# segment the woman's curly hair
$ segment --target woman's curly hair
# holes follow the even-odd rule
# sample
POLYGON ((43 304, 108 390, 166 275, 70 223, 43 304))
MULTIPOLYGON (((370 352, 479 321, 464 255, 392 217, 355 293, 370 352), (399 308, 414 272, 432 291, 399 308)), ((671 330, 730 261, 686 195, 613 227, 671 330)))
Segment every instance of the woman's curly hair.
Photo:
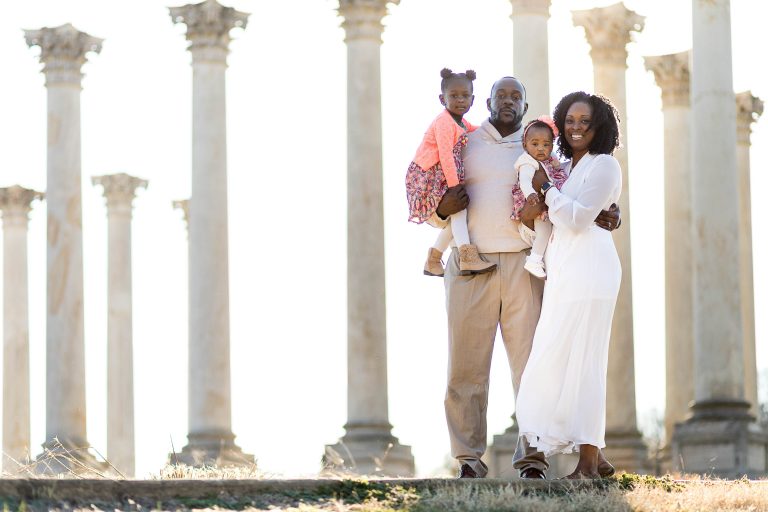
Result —
POLYGON ((620 145, 619 125, 620 119, 617 111, 608 98, 598 94, 591 94, 581 91, 577 91, 564 96, 556 106, 553 115, 554 121, 560 133, 558 140, 558 151, 560 155, 568 159, 573 158, 573 151, 565 136, 565 119, 568 111, 573 104, 579 102, 591 105, 592 113, 589 129, 595 133, 588 150, 592 154, 612 154, 620 145))

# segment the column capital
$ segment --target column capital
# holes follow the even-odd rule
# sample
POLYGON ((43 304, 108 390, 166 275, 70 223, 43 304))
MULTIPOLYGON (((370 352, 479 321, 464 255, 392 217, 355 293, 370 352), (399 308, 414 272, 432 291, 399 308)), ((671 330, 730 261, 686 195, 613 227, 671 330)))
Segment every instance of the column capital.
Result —
POLYGON ((113 213, 116 211, 127 211, 129 214, 132 208, 132 203, 138 188, 147 188, 148 184, 147 180, 134 177, 124 173, 116 173, 118 174, 91 177, 93 186, 101 185, 103 188, 103 194, 106 199, 107 208, 109 213, 113 213))
POLYGON ((345 19, 341 25, 344 29, 346 34, 345 42, 362 39, 367 39, 382 43, 381 36, 384 28, 382 22, 383 17, 387 15, 387 8, 389 4, 399 5, 400 0, 339 0, 338 14, 345 19))
POLYGON ((52 28, 46 27, 35 30, 25 30, 25 39, 29 47, 37 46, 41 47, 40 61, 44 64, 43 71, 46 77, 46 86, 57 83, 73 84, 79 86, 83 75, 81 69, 86 60, 86 53, 91 52, 100 53, 103 39, 97 38, 78 30, 70 24, 52 28))
POLYGON ((691 50, 678 53, 644 57, 646 70, 654 72, 655 79, 662 92, 662 100, 664 108, 672 106, 690 106, 690 68, 691 50))
POLYGON ((233 28, 245 28, 250 14, 238 11, 231 7, 226 7, 214 0, 206 0, 200 3, 168 8, 170 13, 173 23, 184 23, 187 27, 186 37, 190 42, 189 49, 193 56, 193 60, 197 60, 217 62, 226 62, 226 57, 231 39, 230 32, 233 28))
POLYGON ((26 221, 28 214, 31 210, 31 203, 35 200, 41 200, 45 197, 43 193, 16 185, 4 188, 0 188, 0 209, 4 223, 17 221, 19 220, 26 221))
POLYGON ((513 9, 512 14, 512 18, 516 15, 540 15, 545 16, 548 18, 550 15, 549 9, 551 5, 551 0, 510 0, 513 9))
POLYGON ((184 200, 174 200, 172 203, 172 207, 175 209, 181 210, 183 214, 184 221, 187 226, 189 225, 189 198, 184 200))
POLYGON ((764 106, 764 101, 755 96, 749 90, 736 94, 737 118, 737 143, 750 145, 751 124, 757 121, 763 112, 764 106))
POLYGON ((591 55, 594 62, 600 64, 608 64, 626 67, 627 52, 626 46, 631 40, 631 33, 643 31, 645 17, 627 9, 622 2, 605 7, 586 10, 572 11, 574 25, 584 27, 587 40, 591 47, 591 55))

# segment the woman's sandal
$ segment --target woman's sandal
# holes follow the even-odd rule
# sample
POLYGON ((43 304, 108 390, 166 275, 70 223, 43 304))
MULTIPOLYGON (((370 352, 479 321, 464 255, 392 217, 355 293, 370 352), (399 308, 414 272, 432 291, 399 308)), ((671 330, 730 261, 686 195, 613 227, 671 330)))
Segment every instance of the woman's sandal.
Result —
POLYGON ((605 462, 598 464, 598 472, 601 478, 606 478, 610 477, 614 475, 616 471, 614 466, 612 466, 609 462, 605 461, 605 462))

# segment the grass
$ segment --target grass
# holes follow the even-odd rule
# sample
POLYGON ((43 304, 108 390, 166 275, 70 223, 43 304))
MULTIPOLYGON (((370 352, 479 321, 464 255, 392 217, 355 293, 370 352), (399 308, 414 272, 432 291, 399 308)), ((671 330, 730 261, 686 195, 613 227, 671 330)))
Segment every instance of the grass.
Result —
MULTIPOLYGON (((562 482, 543 487, 510 482, 437 480, 423 481, 398 481, 354 479, 342 480, 322 480, 310 490, 278 484, 265 493, 243 491, 240 495, 213 494, 202 497, 159 500, 137 496, 116 498, 112 501, 90 501, 86 499, 71 502, 53 501, 49 499, 7 501, 1 498, 3 511, 20 510, 31 512, 39 510, 103 511, 122 510, 139 511, 162 510, 229 510, 307 512, 393 512, 397 511, 418 512, 504 512, 607 512, 696 511, 749 512, 768 511, 768 481, 691 479, 679 480, 667 476, 661 478, 628 474, 622 474, 616 477, 595 482, 571 484, 562 482)), ((210 469, 201 476, 211 476, 215 470, 210 469)))

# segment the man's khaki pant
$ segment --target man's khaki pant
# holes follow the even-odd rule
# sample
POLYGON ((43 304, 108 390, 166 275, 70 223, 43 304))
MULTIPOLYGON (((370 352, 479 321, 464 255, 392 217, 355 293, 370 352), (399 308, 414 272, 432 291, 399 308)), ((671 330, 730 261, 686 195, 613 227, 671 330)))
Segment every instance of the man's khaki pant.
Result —
MULTIPOLYGON (((487 423, 486 418, 492 350, 499 325, 511 370, 515 397, 518 390, 522 373, 531 350, 533 336, 539 317, 543 292, 543 281, 534 277, 523 268, 526 252, 482 254, 486 260, 497 264, 496 269, 488 273, 469 276, 459 276, 458 250, 453 250, 447 265, 445 279, 449 342, 449 358, 448 381, 445 399, 445 408, 453 457, 471 466, 479 476, 485 476, 488 468, 481 460, 487 446, 487 423)), ((520 442, 514 458, 514 466, 522 470, 532 466, 545 471, 549 466, 542 454, 520 442)))

